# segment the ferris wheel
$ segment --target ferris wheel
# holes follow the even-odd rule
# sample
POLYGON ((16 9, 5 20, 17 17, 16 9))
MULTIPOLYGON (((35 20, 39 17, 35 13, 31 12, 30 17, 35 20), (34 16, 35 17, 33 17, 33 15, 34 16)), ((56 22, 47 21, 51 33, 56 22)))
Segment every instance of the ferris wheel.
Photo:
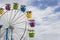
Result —
POLYGON ((0 35, 0 39, 3 40, 22 40, 25 34, 27 27, 27 19, 25 15, 26 13, 26 6, 25 5, 21 5, 20 8, 20 10, 18 4, 19 3, 14 3, 13 6, 13 8, 11 8, 11 4, 7 4, 3 6, 6 8, 2 8, 1 6, 0 11, 0 33, 1 31, 0 35))

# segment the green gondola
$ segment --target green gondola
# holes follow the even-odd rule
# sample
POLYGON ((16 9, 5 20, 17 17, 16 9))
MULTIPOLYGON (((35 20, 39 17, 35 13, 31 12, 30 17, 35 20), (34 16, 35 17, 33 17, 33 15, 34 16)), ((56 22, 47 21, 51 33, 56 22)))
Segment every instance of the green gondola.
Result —
POLYGON ((19 9, 18 8, 18 3, 14 3, 13 8, 15 10, 19 9))
POLYGON ((29 36, 30 38, 34 38, 35 34, 36 33, 29 33, 29 36))

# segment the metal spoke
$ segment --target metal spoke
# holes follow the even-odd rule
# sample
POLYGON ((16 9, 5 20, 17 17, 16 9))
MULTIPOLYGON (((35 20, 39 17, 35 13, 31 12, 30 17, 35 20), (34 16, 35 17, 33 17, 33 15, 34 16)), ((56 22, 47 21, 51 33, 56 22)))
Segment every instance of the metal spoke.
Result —
POLYGON ((25 23, 27 21, 23 21, 18 23, 13 24, 13 25, 22 24, 20 23, 25 23))
POLYGON ((4 30, 3 32, 0 32, 2 33, 1 36, 2 38, 4 34, 5 35, 4 31, 5 32, 4 30))
POLYGON ((11 29, 11 40, 13 40, 13 29, 11 29))
POLYGON ((0 30, 0 40, 1 40, 1 28, 0 30))
POLYGON ((23 34, 21 38, 19 39, 22 40, 22 38, 23 38, 25 33, 27 29, 27 23, 26 21, 25 29, 23 34))
POLYGON ((18 18, 13 21, 14 22, 18 20, 18 19, 24 15, 23 13, 22 15, 18 17, 18 18))
MULTIPOLYGON (((20 19, 20 21, 26 18, 24 17, 22 19, 20 19)), ((16 23, 16 21, 14 23, 16 23)), ((18 20, 17 20, 18 21, 18 20)))
POLYGON ((15 33, 19 36, 22 36, 17 33, 17 32, 13 32, 15 33))
POLYGON ((18 28, 16 29, 21 29, 24 30, 22 29, 26 30, 23 28, 18 28))
MULTIPOLYGON (((16 28, 19 29, 25 30, 25 28, 16 28)), ((27 29, 28 31, 30 30, 28 29, 27 29)))
POLYGON ((10 19, 13 19, 15 15, 17 10, 14 10, 14 14, 13 18, 10 19))
POLYGON ((11 20, 13 9, 12 10, 10 15, 10 19, 8 20, 11 20))
POLYGON ((7 17, 7 21, 9 21, 8 18, 8 11, 6 17, 7 17))
POLYGON ((12 19, 13 21, 14 19, 19 11, 19 9, 15 14, 13 18, 12 19))
POLYGON ((12 10, 10 14, 10 18, 9 19, 10 21, 12 14, 11 13, 14 11, 12 10))

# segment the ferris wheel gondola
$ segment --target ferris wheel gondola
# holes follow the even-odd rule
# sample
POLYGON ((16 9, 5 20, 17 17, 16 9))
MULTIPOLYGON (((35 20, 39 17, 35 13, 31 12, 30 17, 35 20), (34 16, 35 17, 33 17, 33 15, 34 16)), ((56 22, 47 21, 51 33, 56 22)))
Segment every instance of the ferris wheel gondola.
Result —
POLYGON ((32 12, 31 11, 27 11, 26 17, 29 19, 30 18, 32 18, 32 12))
POLYGON ((6 9, 8 11, 12 10, 11 9, 11 5, 10 4, 6 4, 5 10, 6 9))
POLYGON ((26 10, 26 6, 25 5, 21 5, 21 6, 20 10, 24 13, 26 10))

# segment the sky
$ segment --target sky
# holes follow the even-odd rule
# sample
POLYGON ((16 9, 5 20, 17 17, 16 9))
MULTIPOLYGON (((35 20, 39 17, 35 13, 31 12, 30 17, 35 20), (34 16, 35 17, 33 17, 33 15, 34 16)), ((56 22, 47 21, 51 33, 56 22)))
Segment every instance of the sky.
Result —
POLYGON ((60 37, 60 0, 33 0, 31 1, 31 0, 0 0, 0 4, 1 6, 0 7, 3 5, 7 3, 11 3, 12 4, 13 2, 18 2, 21 5, 21 4, 25 4, 27 6, 27 10, 31 10, 33 15, 33 19, 35 19, 36 20, 36 27, 35 27, 35 30, 36 30, 36 35, 35 38, 33 40, 37 40, 38 39, 38 40, 60 40, 59 36, 60 37), (2 5, 1 4, 2 4, 2 5))

